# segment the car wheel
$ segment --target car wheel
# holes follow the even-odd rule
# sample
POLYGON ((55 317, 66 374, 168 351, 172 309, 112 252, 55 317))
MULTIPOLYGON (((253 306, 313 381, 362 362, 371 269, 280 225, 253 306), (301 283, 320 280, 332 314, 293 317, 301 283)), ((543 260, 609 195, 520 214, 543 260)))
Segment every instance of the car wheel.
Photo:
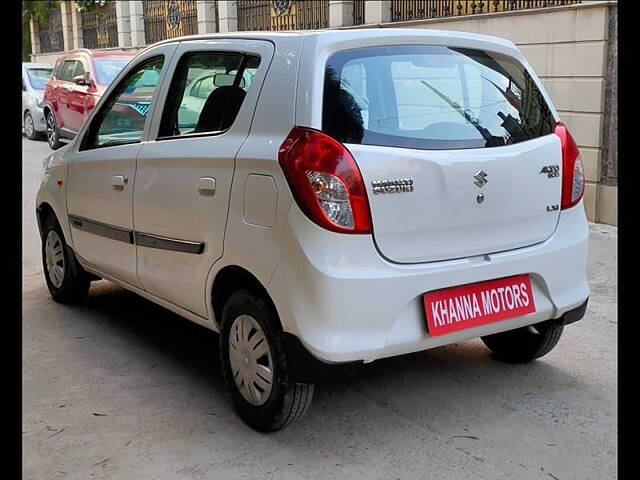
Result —
POLYGON ((291 379, 277 314, 271 306, 258 296, 246 291, 238 291, 231 296, 224 306, 220 339, 220 356, 224 378, 231 395, 236 412, 250 427, 263 432, 279 430, 302 418, 311 403, 314 390, 313 384, 295 382, 291 379))
POLYGON ((24 115, 24 128, 26 137, 31 140, 35 140, 38 135, 35 129, 35 125, 31 114, 27 111, 24 115))
POLYGON ((46 131, 47 141, 51 149, 56 150, 65 144, 60 141, 60 136, 56 121, 53 112, 48 111, 46 118, 46 131))
POLYGON ((90 285, 90 276, 79 264, 72 249, 66 244, 61 228, 55 217, 51 215, 44 221, 42 243, 42 252, 43 266, 46 282, 52 298, 57 302, 67 304, 77 304, 85 301, 90 285))
POLYGON ((557 344, 562 334, 564 327, 551 320, 533 325, 482 337, 481 338, 484 343, 493 353, 496 359, 510 363, 526 363, 541 357, 550 352, 557 344))

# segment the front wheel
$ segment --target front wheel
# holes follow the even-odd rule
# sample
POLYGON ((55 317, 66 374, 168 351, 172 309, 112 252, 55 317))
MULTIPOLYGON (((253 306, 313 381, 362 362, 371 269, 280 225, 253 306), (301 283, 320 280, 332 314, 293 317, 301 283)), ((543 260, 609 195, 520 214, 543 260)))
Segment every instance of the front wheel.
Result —
POLYGON ((35 129, 35 124, 31 113, 27 111, 24 115, 24 128, 26 137, 31 140, 34 140, 39 136, 35 129))
POLYGON ((57 302, 65 304, 77 304, 83 302, 87 296, 90 284, 90 276, 77 261, 74 252, 65 242, 61 227, 54 216, 50 215, 44 222, 42 244, 42 256, 45 279, 52 298, 57 302))
POLYGON ((236 412, 248 425, 257 430, 265 432, 279 430, 300 419, 306 412, 312 400, 314 389, 313 384, 295 382, 291 379, 280 328, 273 308, 258 296, 246 291, 238 291, 231 296, 223 308, 220 342, 220 355, 224 378, 231 395, 236 412))
POLYGON ((492 351, 496 359, 510 363, 527 363, 543 356, 550 352, 557 344, 563 332, 563 326, 551 320, 533 325, 482 337, 481 338, 486 346, 492 351))
POLYGON ((48 111, 46 118, 46 131, 47 141, 51 149, 56 150, 64 145, 60 140, 60 135, 54 115, 52 111, 48 111))

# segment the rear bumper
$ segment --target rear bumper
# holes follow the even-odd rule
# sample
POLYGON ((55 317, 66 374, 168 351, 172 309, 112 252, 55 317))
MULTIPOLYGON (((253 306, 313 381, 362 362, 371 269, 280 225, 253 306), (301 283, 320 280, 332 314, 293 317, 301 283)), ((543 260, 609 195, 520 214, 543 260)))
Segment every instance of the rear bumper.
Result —
MULTIPOLYGON (((332 382, 349 376, 356 372, 363 363, 362 361, 340 362, 331 362, 325 361, 316 357, 307 350, 296 336, 285 332, 284 338, 284 342, 291 374, 294 381, 321 384, 332 382)), ((586 311, 588 298, 583 304, 576 308, 564 313, 556 322, 562 325, 567 325, 580 320, 584 317, 586 311)))
POLYGON ((311 222, 293 205, 290 212, 288 231, 285 236, 285 251, 267 287, 278 311, 284 331, 293 334, 312 356, 326 362, 364 362, 423 350, 521 327, 552 319, 569 323, 573 315, 564 315, 582 306, 589 295, 586 273, 588 228, 582 203, 562 212, 555 233, 542 243, 527 247, 488 255, 447 261, 408 265, 393 264, 380 257, 370 235, 343 235, 325 231, 311 222), (429 291, 514 275, 530 273, 536 308, 534 313, 433 337, 427 331, 422 296, 429 291))

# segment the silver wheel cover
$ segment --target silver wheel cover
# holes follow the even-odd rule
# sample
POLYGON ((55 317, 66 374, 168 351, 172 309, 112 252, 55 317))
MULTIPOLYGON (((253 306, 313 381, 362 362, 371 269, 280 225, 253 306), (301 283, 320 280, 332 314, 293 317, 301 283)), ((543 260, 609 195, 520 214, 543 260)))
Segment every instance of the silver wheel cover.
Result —
POLYGON ((34 126, 32 116, 26 113, 25 118, 25 132, 27 136, 32 136, 34 131, 34 126))
POLYGON ((65 268, 65 263, 62 242, 57 232, 52 229, 48 234, 45 241, 45 261, 49 279, 55 288, 60 288, 64 280, 65 268))
POLYGON ((46 131, 48 143, 51 145, 55 142, 55 125, 53 117, 53 114, 49 113, 51 114, 47 115, 46 122, 46 131))
POLYGON ((244 314, 237 317, 232 324, 229 335, 229 357, 231 372, 235 383, 243 398, 252 405, 259 406, 266 403, 272 391, 273 379, 273 365, 272 354, 264 332, 260 325, 252 316, 244 314))

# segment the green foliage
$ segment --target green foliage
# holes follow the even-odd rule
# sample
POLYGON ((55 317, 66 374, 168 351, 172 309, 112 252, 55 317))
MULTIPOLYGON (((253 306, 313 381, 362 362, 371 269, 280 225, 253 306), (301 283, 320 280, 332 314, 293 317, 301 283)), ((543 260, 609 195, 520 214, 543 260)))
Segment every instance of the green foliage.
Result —
POLYGON ((49 8, 59 7, 59 1, 47 0, 23 0, 22 5, 22 16, 23 24, 26 20, 27 24, 33 16, 34 21, 47 22, 49 15, 49 8))
POLYGON ((84 12, 88 12, 93 10, 97 7, 102 6, 107 2, 104 0, 75 0, 76 7, 79 11, 84 12))

